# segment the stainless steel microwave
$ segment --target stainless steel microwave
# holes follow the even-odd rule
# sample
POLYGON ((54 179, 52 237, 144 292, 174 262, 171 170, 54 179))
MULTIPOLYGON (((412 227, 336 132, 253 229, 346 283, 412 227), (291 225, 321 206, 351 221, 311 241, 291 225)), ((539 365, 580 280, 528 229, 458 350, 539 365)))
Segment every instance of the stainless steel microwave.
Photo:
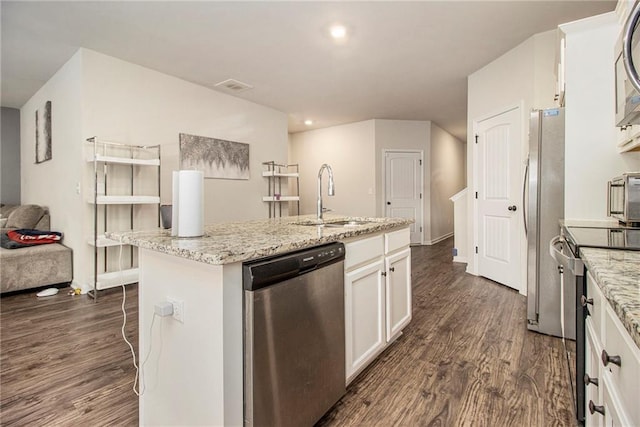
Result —
POLYGON ((640 64, 640 30, 637 23, 640 19, 640 2, 636 2, 633 7, 629 16, 623 28, 622 33, 616 45, 615 58, 615 86, 616 104, 615 113, 616 126, 625 127, 632 124, 640 124, 640 76, 636 68, 636 64, 640 64))
POLYGON ((626 173, 609 181, 608 185, 607 204, 607 215, 615 218, 624 223, 630 224, 640 223, 640 172, 634 173, 626 173))

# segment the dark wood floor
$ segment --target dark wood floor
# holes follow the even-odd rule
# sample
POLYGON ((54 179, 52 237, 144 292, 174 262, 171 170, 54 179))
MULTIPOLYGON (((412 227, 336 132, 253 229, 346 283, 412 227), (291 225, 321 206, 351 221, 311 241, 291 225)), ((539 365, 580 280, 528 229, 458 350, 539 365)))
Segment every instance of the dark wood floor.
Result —
POLYGON ((413 318, 401 337, 389 348, 350 385, 346 394, 318 424, 324 426, 564 426, 575 425, 566 359, 561 340, 526 330, 526 298, 514 291, 486 279, 465 274, 465 265, 451 262, 452 238, 436 245, 412 248, 413 318))
MULTIPOLYGON (((129 350, 121 335, 122 317, 122 292, 120 288, 103 291, 97 304, 86 295, 68 296, 67 289, 61 289, 56 296, 38 299, 33 292, 0 297, 0 426, 134 426, 138 424, 138 401, 132 389, 135 372, 129 350)), ((126 309, 128 314, 126 335, 137 349, 137 288, 127 287, 126 309)))
MULTIPOLYGON (((403 335, 348 387, 347 393, 318 424, 322 426, 418 426, 553 426, 574 425, 569 384, 561 340, 526 331, 526 299, 515 292, 488 280, 464 274, 464 265, 451 263, 452 238, 436 245, 412 248, 414 303, 413 319, 403 335)), ((97 305, 85 296, 70 297, 63 292, 46 300, 37 300, 33 293, 1 297, 0 422, 1 426, 44 425, 78 426, 137 425, 137 398, 131 390, 134 373, 128 348, 121 338, 121 290, 103 292, 97 305)), ((137 292, 135 287, 127 287, 128 337, 137 344, 137 292)))

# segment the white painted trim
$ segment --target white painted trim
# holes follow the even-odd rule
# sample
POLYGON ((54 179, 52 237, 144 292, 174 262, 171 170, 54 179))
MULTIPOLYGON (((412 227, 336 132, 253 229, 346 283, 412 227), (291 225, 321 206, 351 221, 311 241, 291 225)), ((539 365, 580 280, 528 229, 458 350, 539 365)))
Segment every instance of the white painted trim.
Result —
POLYGON ((458 200, 464 198, 462 197, 466 197, 468 192, 466 186, 465 188, 457 193, 448 199, 455 203, 458 200))
POLYGON ((426 198, 424 188, 424 170, 426 166, 424 159, 424 150, 410 149, 386 149, 382 149, 382 197, 381 201, 382 207, 382 213, 385 217, 386 215, 386 153, 418 153, 422 164, 420 182, 420 191, 423 196, 422 202, 420 205, 420 226, 423 231, 420 234, 420 240, 419 245, 425 245, 424 232, 426 228, 424 222, 424 205, 426 198))
POLYGON ((435 239, 430 240, 426 242, 426 245, 432 245, 436 244, 453 236, 454 234, 454 232, 450 232, 446 234, 439 237, 435 239))
POLYGON ((463 263, 467 263, 467 257, 455 256, 453 258, 453 262, 463 263))

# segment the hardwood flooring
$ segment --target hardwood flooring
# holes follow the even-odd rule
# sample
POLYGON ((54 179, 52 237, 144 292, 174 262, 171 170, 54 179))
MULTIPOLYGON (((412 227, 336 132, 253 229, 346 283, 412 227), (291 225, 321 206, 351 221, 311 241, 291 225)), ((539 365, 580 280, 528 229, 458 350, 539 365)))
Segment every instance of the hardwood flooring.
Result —
POLYGON ((412 248, 413 318, 401 337, 390 347, 349 386, 346 395, 319 421, 318 426, 564 426, 575 425, 566 359, 561 340, 526 330, 526 298, 514 291, 486 279, 465 274, 465 264, 454 264, 451 260, 452 240, 437 245, 412 248))
MULTIPOLYGON (((465 265, 451 263, 452 238, 433 246, 412 248, 413 319, 403 335, 349 386, 346 395, 319 421, 318 426, 555 426, 574 425, 569 382, 561 340, 526 331, 526 299, 514 291, 485 279, 464 274, 465 265)), ((122 291, 115 289, 101 293, 98 305, 85 296, 68 296, 62 290, 57 296, 38 301, 32 292, 0 298, 0 399, 0 425, 5 426, 114 426, 138 425, 138 401, 131 389, 135 373, 128 348, 120 336, 122 291)), ((127 286, 128 338, 137 346, 137 289, 127 286)))
MULTIPOLYGON (((135 371, 132 365, 130 351, 121 336, 122 314, 122 290, 117 288, 101 292, 97 305, 87 295, 73 296, 66 295, 69 288, 64 288, 56 296, 37 299, 34 292, 0 297, 0 423, 3 427, 14 426, 134 426, 138 424, 138 400, 132 389, 135 371)), ((126 310, 128 314, 126 332, 128 338, 137 349, 137 288, 127 287, 126 310)))

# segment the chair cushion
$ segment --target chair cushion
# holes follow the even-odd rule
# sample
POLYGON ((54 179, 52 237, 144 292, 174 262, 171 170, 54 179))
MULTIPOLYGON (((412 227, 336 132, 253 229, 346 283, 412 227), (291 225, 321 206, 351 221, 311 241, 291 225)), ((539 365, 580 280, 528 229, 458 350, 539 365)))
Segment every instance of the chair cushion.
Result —
POLYGON ((45 214, 45 210, 41 206, 35 205, 21 205, 10 213, 7 219, 6 228, 20 228, 33 229, 45 214))

